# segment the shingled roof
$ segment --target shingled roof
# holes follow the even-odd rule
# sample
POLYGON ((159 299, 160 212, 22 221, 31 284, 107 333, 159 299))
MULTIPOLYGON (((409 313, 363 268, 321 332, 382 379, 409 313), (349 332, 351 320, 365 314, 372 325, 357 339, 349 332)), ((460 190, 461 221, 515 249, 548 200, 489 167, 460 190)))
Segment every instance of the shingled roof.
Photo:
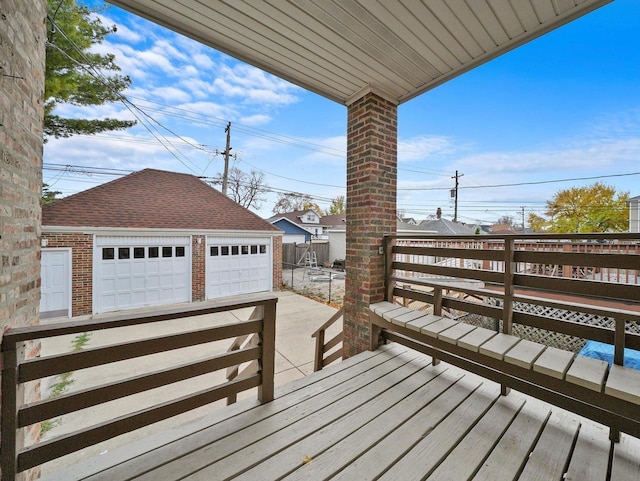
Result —
POLYGON ((113 181, 56 201, 43 207, 42 218, 42 226, 135 228, 199 230, 235 230, 278 231, 280 230, 247 209, 236 203, 193 175, 163 171, 154 169, 144 169, 113 181))

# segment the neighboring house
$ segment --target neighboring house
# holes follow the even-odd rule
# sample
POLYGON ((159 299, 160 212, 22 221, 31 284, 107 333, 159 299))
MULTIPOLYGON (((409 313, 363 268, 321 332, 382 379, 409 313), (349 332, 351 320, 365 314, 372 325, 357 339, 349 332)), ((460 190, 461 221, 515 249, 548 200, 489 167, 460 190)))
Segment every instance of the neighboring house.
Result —
POLYGON ((273 290, 281 286, 281 253, 282 231, 233 201, 192 175, 147 169, 56 201, 42 208, 42 317, 80 315, 141 307, 194 301, 273 290))
POLYGON ((628 200, 629 210, 629 232, 634 233, 640 232, 640 196, 636 196, 628 200))
MULTIPOLYGON (((344 260, 346 257, 346 227, 344 227, 328 230, 329 248, 329 254, 331 262, 338 260, 344 260)), ((397 234, 433 235, 436 232, 424 229, 420 226, 402 222, 403 221, 397 220, 397 234)))
POLYGON ((435 232, 435 235, 475 235, 479 229, 483 235, 484 233, 480 228, 474 225, 468 225, 447 220, 443 218, 435 218, 437 219, 425 220, 418 225, 421 229, 435 232))
MULTIPOLYGON (((267 221, 283 229, 287 225, 282 221, 285 219, 312 235, 307 241, 320 239, 327 240, 328 238, 327 231, 332 228, 343 227, 346 223, 344 214, 325 216, 321 216, 313 210, 302 210, 279 214, 271 217, 267 221)), ((291 239, 286 241, 293 242, 291 239)))
POLYGON ((312 235, 309 231, 305 229, 286 217, 271 217, 268 222, 280 229, 284 232, 283 239, 283 243, 288 244, 296 243, 297 244, 305 243, 311 241, 312 235))

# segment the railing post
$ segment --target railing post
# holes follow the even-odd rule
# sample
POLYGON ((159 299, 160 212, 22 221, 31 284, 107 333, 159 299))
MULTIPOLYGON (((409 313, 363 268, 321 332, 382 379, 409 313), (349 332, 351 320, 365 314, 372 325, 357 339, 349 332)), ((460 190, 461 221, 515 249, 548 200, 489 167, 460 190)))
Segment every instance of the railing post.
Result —
MULTIPOLYGON (((514 261, 515 255, 515 241, 513 237, 505 237, 504 242, 504 293, 502 319, 503 322, 502 331, 505 334, 511 335, 513 330, 513 308, 514 286, 514 277, 515 265, 514 261)), ((501 394, 505 395, 509 394, 510 388, 502 384, 501 389, 501 394)))
POLYGON ((258 398, 261 403, 266 403, 272 401, 274 397, 275 352, 275 342, 276 304, 274 300, 263 305, 263 327, 261 335, 262 353, 260 364, 261 364, 261 372, 262 380, 258 390, 258 398))
POLYGON ((317 372, 323 368, 324 352, 325 330, 321 330, 316 333, 316 344, 314 360, 314 372, 317 372))
MULTIPOLYGON (((619 316, 615 318, 614 347, 614 364, 622 366, 624 365, 625 333, 626 322, 624 317, 619 316)), ((610 427, 609 440, 618 443, 620 440, 620 429, 614 429, 610 427)))
POLYGON ((385 279, 385 300, 388 302, 393 302, 393 291, 395 286, 395 282, 391 280, 393 272, 392 266, 393 262, 393 251, 394 239, 389 236, 384 236, 383 240, 384 248, 384 254, 385 258, 384 261, 385 269, 384 273, 385 279))
POLYGON ((2 453, 0 465, 3 481, 20 481, 25 478, 22 473, 17 473, 17 453, 24 445, 24 428, 18 430, 18 409, 24 402, 24 389, 18 380, 18 367, 20 362, 24 360, 26 347, 24 342, 19 344, 7 345, 3 342, 2 349, 3 362, 2 377, 2 406, 1 447, 2 453))

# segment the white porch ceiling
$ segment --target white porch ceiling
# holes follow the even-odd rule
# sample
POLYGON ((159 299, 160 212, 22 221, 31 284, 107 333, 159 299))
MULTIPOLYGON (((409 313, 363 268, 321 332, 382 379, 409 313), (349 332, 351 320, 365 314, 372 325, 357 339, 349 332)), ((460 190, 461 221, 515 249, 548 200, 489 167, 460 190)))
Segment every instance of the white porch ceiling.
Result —
POLYGON ((407 101, 473 68, 601 6, 613 0, 244 0, 107 0, 114 4, 201 42, 229 55, 342 104, 348 104, 364 93, 372 91, 397 104, 407 101))

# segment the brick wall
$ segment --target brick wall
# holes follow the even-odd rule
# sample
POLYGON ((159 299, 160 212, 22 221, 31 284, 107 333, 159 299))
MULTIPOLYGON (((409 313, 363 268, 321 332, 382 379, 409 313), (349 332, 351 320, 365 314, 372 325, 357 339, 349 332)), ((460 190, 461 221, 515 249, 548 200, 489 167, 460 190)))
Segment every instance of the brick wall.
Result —
POLYGON ((369 345, 369 328, 368 307, 370 303, 382 301, 384 297, 384 256, 378 252, 383 243, 383 235, 396 231, 397 151, 397 106, 370 92, 348 107, 347 143, 347 177, 346 282, 344 326, 344 351, 346 358, 367 349, 369 345))
POLYGON ((48 240, 48 247, 52 248, 57 247, 70 247, 72 250, 72 316, 79 316, 93 313, 93 235, 80 233, 43 233, 42 238, 48 240))
POLYGON ((283 259, 283 250, 282 246, 283 238, 282 236, 273 236, 273 251, 272 255, 273 259, 273 290, 278 291, 282 290, 282 285, 283 281, 282 277, 283 259))
MULTIPOLYGON (((46 16, 46 2, 42 0, 1 0, 0 5, 0 268, 0 335, 8 328, 39 324, 40 272, 40 251, 39 244, 41 211, 40 204, 42 173, 42 135, 44 70, 46 27, 44 20, 46 16)), ((28 401, 39 399, 39 385, 28 385, 25 390, 25 396, 28 401)), ((39 343, 27 346, 26 355, 30 357, 38 356, 40 350, 39 343)), ((28 444, 39 437, 38 426, 26 433, 28 444)), ((38 475, 36 471, 28 474, 27 478, 38 475)))
POLYGON ((192 238, 192 302, 203 301, 206 299, 206 236, 202 235, 194 235, 192 238))

